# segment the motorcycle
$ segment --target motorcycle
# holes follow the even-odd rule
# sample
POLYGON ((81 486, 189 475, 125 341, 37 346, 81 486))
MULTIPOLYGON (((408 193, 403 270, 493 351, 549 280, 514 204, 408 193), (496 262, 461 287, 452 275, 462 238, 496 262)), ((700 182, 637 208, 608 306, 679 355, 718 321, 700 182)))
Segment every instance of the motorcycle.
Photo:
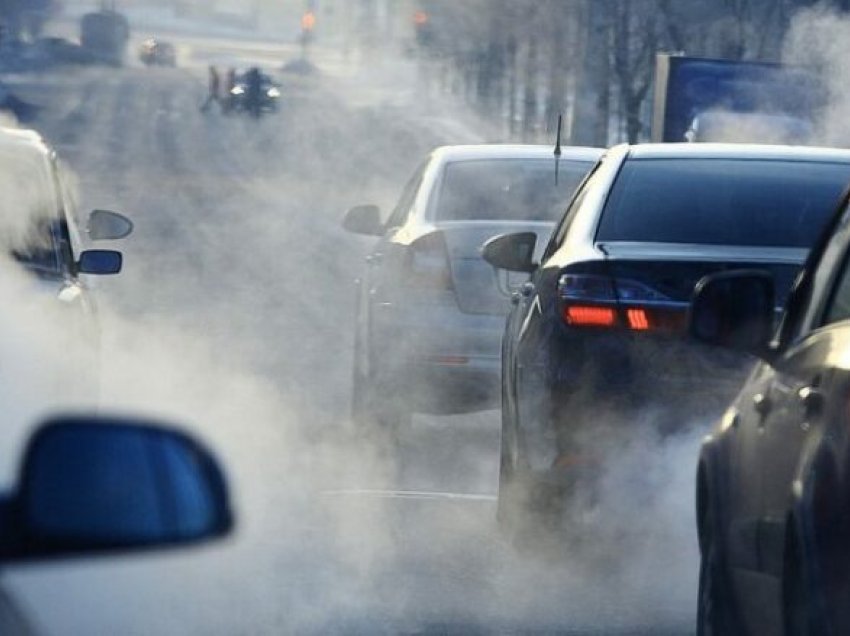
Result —
POLYGON ((278 112, 281 93, 280 88, 268 75, 262 73, 250 71, 240 76, 229 91, 227 108, 228 112, 246 113, 257 119, 264 114, 278 112))

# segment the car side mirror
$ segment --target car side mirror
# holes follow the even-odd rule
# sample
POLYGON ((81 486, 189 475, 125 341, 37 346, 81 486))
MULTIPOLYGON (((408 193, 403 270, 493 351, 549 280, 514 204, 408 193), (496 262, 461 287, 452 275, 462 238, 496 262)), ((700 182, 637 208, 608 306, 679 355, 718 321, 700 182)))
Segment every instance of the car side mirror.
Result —
POLYGON ((774 331, 775 297, 774 281, 770 273, 758 270, 737 270, 710 275, 699 281, 695 288, 689 315, 689 331, 694 338, 703 342, 763 357, 767 354, 769 343, 774 331))
POLYGON ((91 212, 88 219, 87 228, 87 232, 91 240, 113 240, 125 238, 132 233, 134 226, 131 220, 121 214, 107 210, 102 210, 98 209, 91 212))
POLYGON ((216 460, 202 445, 185 434, 152 422, 130 419, 81 416, 57 418, 41 426, 32 437, 26 449, 17 489, 6 505, 1 519, 4 537, 2 559, 13 561, 88 555, 100 553, 189 544, 226 535, 234 525, 225 478, 216 460))
POLYGON ((116 274, 121 271, 123 263, 123 257, 121 252, 110 250, 87 250, 81 253, 77 268, 79 273, 98 275, 107 275, 116 274))
POLYGON ((380 209, 374 205, 362 205, 351 208, 344 217, 342 225, 347 231, 358 234, 372 236, 382 236, 384 233, 384 227, 380 217, 380 209))
POLYGON ((496 268, 511 271, 532 273, 538 266, 533 260, 534 251, 538 236, 533 232, 518 232, 520 233, 503 234, 489 239, 482 247, 482 258, 496 268))

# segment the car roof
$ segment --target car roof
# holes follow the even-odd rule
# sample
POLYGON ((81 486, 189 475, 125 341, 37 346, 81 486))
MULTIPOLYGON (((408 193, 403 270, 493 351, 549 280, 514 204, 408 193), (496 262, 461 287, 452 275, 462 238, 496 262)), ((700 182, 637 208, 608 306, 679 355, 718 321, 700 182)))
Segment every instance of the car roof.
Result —
MULTIPOLYGON (((541 158, 554 159, 554 147, 549 145, 513 144, 477 144, 475 145, 462 145, 442 146, 435 149, 432 154, 433 159, 445 162, 486 159, 541 158)), ((604 152, 602 148, 563 146, 561 159, 574 160, 595 161, 601 157, 604 152)))
POLYGON ((630 159, 671 158, 715 158, 760 159, 850 162, 850 150, 845 149, 803 146, 723 143, 660 143, 656 144, 641 144, 626 146, 630 159))

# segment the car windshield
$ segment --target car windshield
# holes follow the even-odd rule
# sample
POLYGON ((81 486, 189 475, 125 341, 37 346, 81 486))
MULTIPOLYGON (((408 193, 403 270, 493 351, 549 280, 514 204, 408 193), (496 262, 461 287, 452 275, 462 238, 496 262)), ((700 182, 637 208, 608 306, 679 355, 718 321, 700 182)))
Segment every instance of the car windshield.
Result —
POLYGON ((14 145, 0 150, 0 182, 2 189, 0 196, 0 248, 12 253, 18 260, 39 268, 55 269, 58 265, 52 241, 53 226, 58 222, 57 213, 59 203, 47 169, 41 157, 23 152, 14 145))
POLYGON ((809 248, 813 244, 827 217, 833 212, 850 177, 850 167, 847 163, 792 160, 758 160, 719 158, 635 159, 625 164, 613 188, 598 229, 597 240, 809 248))
POLYGON ((554 159, 487 159, 451 162, 445 167, 436 215, 436 220, 447 221, 525 220, 534 221, 555 221, 562 214, 570 195, 590 168, 592 162, 585 161, 561 160, 556 184, 554 159))

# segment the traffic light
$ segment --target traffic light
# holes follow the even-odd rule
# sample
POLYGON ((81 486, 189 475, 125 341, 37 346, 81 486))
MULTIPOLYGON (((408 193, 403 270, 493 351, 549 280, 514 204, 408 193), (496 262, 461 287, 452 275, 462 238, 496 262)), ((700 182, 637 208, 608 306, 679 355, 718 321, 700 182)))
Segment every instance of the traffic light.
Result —
POLYGON ((301 22, 301 30, 305 33, 309 33, 313 31, 315 27, 316 23, 316 18, 315 14, 311 9, 302 15, 301 22))
POLYGON ((421 9, 417 9, 413 15, 413 21, 417 43, 421 46, 427 46, 433 43, 434 38, 430 15, 425 11, 421 9))

